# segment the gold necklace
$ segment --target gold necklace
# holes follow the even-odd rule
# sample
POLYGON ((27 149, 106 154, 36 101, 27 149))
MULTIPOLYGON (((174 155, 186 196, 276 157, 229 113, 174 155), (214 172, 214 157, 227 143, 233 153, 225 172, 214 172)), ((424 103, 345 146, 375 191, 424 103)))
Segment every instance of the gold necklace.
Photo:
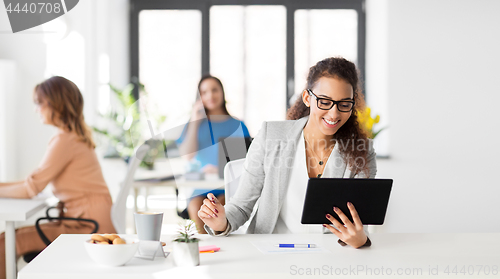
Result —
POLYGON ((333 149, 334 145, 328 148, 330 149, 327 156, 323 157, 319 157, 315 152, 312 146, 309 142, 305 136, 304 137, 304 138, 307 144, 309 145, 315 159, 318 159, 318 156, 320 159, 318 163, 322 168, 320 172, 317 176, 317 178, 320 178, 325 168, 323 159, 329 157, 333 149))

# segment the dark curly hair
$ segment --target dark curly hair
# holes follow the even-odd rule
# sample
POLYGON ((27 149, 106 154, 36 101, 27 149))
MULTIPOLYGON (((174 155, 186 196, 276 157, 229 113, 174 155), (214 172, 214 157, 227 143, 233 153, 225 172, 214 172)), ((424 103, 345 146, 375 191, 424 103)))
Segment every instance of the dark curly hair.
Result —
MULTIPOLYGON (((358 112, 364 108, 365 104, 361 88, 361 83, 358 77, 358 71, 353 63, 341 57, 331 57, 320 61, 315 65, 310 68, 307 79, 307 89, 312 89, 321 77, 328 77, 341 79, 349 83, 353 88, 355 104, 351 116, 347 121, 333 136, 333 140, 341 143, 339 147, 344 160, 350 167, 351 171, 358 173, 362 171, 368 176, 369 171, 367 161, 369 146, 367 135, 361 127, 358 121, 358 112)), ((310 108, 305 105, 301 97, 299 97, 293 106, 287 111, 287 119, 294 120, 304 117, 310 114, 310 108)))

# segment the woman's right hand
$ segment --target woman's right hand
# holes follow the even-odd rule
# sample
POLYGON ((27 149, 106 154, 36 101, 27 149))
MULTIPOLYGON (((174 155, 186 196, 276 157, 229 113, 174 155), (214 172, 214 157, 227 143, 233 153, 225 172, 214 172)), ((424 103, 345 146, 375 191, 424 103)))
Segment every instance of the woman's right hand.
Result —
POLYGON ((213 230, 222 232, 226 230, 227 226, 227 221, 224 207, 217 199, 212 193, 209 193, 206 199, 204 199, 203 204, 198 212, 198 217, 208 226, 213 230))
POLYGON ((202 101, 203 100, 199 100, 194 104, 193 109, 191 116, 191 120, 193 121, 200 120, 206 117, 204 107, 202 101))

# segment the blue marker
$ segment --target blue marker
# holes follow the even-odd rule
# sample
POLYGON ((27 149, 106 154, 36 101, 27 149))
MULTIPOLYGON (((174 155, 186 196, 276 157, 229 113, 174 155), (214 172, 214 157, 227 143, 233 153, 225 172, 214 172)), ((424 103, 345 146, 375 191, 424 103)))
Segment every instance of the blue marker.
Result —
POLYGON ((316 248, 316 245, 314 244, 279 244, 275 246, 278 246, 280 248, 316 248))

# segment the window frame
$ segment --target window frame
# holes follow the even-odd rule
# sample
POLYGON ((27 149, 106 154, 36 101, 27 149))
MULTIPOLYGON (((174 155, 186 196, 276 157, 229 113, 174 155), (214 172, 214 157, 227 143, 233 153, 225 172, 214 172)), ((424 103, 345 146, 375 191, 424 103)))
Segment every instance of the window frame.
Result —
MULTIPOLYGON (((183 0, 130 0, 130 75, 131 81, 138 81, 139 71, 139 13, 143 10, 162 10, 166 9, 185 10, 198 10, 202 12, 201 65, 201 75, 209 73, 210 69, 210 7, 216 5, 280 5, 285 6, 286 10, 286 80, 286 109, 290 108, 289 101, 296 93, 294 79, 295 77, 295 35, 294 16, 296 10, 303 9, 351 9, 356 10, 358 17, 357 44, 358 42, 357 55, 357 66, 360 72, 362 80, 365 80, 366 28, 365 0, 310 0, 306 1, 298 0, 191 0, 187 1, 183 0)), ((138 100, 139 94, 137 86, 134 92, 134 97, 138 100)))

